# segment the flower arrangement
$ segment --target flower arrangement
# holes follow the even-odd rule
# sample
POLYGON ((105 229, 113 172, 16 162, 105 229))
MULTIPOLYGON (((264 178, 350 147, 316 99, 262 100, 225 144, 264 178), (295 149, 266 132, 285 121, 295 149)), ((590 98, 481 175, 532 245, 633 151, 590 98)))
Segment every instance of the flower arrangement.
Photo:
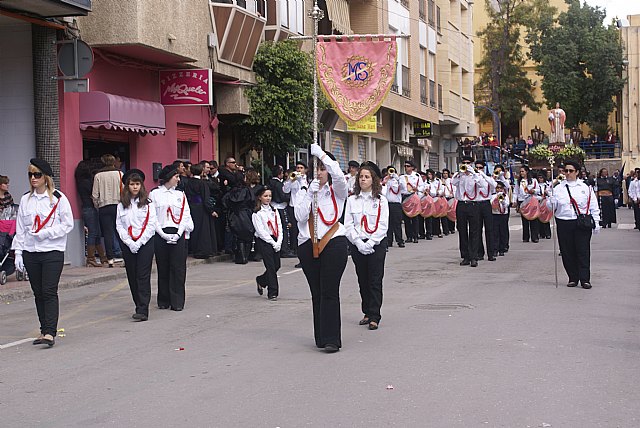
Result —
POLYGON ((543 144, 539 144, 532 148, 529 152, 529 156, 535 159, 542 160, 546 160, 550 157, 554 155, 552 151, 549 148, 549 147, 543 144))
POLYGON ((571 145, 566 145, 563 149, 559 151, 556 157, 562 160, 572 159, 578 161, 582 163, 586 157, 586 153, 583 149, 576 145, 570 144, 571 145))

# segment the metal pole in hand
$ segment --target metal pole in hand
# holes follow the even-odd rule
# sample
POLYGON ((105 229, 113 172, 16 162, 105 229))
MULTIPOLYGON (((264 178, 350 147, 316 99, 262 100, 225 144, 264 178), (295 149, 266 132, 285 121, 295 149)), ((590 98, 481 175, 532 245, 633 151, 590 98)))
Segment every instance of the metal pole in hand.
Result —
MULTIPOLYGON (((553 229, 553 234, 552 238, 554 245, 553 255, 554 259, 555 284, 556 288, 558 288, 558 264, 557 245, 558 247, 557 238, 557 226, 555 218, 555 215, 552 215, 553 229)), ((555 159, 553 156, 549 157, 549 162, 551 169, 551 173, 552 193, 553 191, 554 171, 555 159)))
MULTIPOLYGON (((317 47, 318 25, 319 21, 324 17, 324 12, 318 6, 317 0, 314 0, 314 6, 309 15, 313 19, 314 23, 312 44, 313 46, 313 143, 318 143, 318 87, 317 64, 317 55, 316 51, 317 47)), ((312 238, 313 254, 314 258, 319 258, 318 241, 318 206, 317 202, 318 196, 316 191, 313 195, 313 227, 314 231, 312 238)), ((318 180, 318 159, 314 156, 313 160, 314 180, 318 180)))

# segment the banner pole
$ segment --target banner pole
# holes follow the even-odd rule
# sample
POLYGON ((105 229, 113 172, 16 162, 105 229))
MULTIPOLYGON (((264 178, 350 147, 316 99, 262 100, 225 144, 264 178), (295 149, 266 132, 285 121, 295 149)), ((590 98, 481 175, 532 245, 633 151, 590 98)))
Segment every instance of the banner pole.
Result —
MULTIPOLYGON (((321 145, 318 140, 318 87, 317 64, 317 58, 318 24, 320 20, 324 17, 324 12, 318 6, 317 0, 314 0, 314 6, 309 15, 314 20, 314 25, 312 38, 313 50, 313 143, 317 143, 321 145)), ((313 192, 313 237, 312 235, 313 258, 319 258, 318 232, 318 197, 317 192, 313 192)), ((314 180, 318 180, 318 159, 314 155, 313 162, 314 180)))

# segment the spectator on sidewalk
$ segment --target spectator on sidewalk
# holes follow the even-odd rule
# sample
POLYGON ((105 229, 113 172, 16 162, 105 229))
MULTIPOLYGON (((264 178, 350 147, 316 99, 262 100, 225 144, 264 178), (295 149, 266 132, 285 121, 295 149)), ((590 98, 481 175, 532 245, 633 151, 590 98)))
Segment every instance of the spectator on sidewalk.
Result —
POLYGON ((122 190, 122 181, 123 173, 115 167, 116 160, 113 155, 107 154, 100 157, 104 167, 98 171, 94 178, 92 193, 92 197, 95 206, 98 210, 100 226, 104 239, 109 268, 114 266, 115 251, 114 247, 116 214, 117 208, 122 190))
POLYGON ((12 206, 14 202, 12 197, 9 191, 9 185, 10 181, 9 177, 0 174, 0 210, 7 208, 12 206))
POLYGON ((92 196, 93 178, 88 162, 84 160, 78 163, 75 172, 75 178, 77 190, 81 202, 82 210, 82 217, 85 229, 86 241, 86 266, 99 267, 107 267, 108 261, 104 247, 101 241, 101 231, 98 211, 94 205, 92 196), (96 251, 100 259, 100 264, 96 260, 96 251))

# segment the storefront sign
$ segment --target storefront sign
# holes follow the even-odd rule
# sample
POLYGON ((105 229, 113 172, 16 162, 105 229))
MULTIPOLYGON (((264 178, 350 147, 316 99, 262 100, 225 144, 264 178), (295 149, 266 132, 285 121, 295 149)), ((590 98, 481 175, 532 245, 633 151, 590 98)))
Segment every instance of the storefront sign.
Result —
POLYGON ((432 123, 428 121, 424 121, 426 122, 413 122, 413 133, 415 137, 431 137, 432 135, 432 123))
POLYGON ((164 70, 159 72, 161 104, 168 106, 207 105, 212 105, 213 100, 212 69, 199 69, 187 70, 183 69, 181 70, 164 70))
POLYGON ((355 123, 347 122, 347 132, 372 133, 377 133, 377 119, 376 115, 372 115, 367 117, 360 121, 355 123))

